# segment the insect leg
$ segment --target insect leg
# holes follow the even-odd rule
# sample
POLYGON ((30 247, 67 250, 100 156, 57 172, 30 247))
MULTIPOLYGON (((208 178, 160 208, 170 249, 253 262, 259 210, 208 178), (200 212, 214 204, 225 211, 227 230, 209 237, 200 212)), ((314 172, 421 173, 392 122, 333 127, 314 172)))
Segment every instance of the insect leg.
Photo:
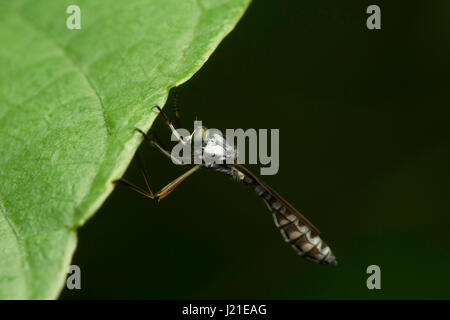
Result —
POLYGON ((154 195, 147 192, 141 188, 127 181, 126 179, 122 178, 114 181, 115 184, 119 183, 131 189, 132 190, 137 192, 151 199, 155 199, 154 195))
MULTIPOLYGON (((151 199, 157 200, 159 201, 167 196, 178 186, 188 177, 201 167, 198 165, 193 167, 182 175, 175 179, 154 195, 149 188, 149 192, 147 192, 141 188, 131 183, 124 179, 120 179, 115 181, 115 183, 120 183, 133 190, 151 199)), ((143 172, 147 184, 148 176, 143 172)))
POLYGON ((160 200, 166 197, 167 196, 178 186, 188 177, 191 175, 200 168, 201 168, 200 165, 196 165, 182 175, 177 178, 171 182, 163 188, 157 193, 155 194, 155 198, 156 200, 160 200))
POLYGON ((157 148, 160 152, 170 159, 171 159, 174 164, 179 165, 184 165, 183 161, 179 159, 172 156, 159 142, 159 140, 153 132, 151 136, 148 135, 138 128, 136 128, 136 131, 143 135, 144 139, 148 142, 153 146, 157 148))
POLYGON ((181 126, 181 118, 178 107, 176 105, 174 108, 175 116, 175 120, 176 128, 180 128, 181 126))
POLYGON ((155 199, 155 197, 152 191, 150 186, 148 173, 144 164, 144 163, 141 152, 139 150, 137 155, 139 167, 144 178, 147 188, 148 191, 146 191, 140 187, 133 184, 123 178, 114 181, 114 183, 120 183, 125 186, 149 198, 154 199, 155 199))
POLYGON ((165 113, 158 105, 155 105, 154 108, 157 108, 161 114, 162 114, 165 119, 165 122, 166 124, 170 129, 175 137, 184 145, 187 143, 182 139, 182 138, 169 119, 165 113))
POLYGON ((149 176, 143 161, 142 153, 139 150, 138 153, 138 162, 140 169, 145 181, 146 185, 148 189, 148 193, 153 197, 154 195, 151 189, 149 181, 149 176))
POLYGON ((176 128, 180 128, 181 126, 181 117, 179 112, 178 103, 178 93, 179 92, 175 91, 174 101, 173 104, 173 108, 175 116, 175 126, 176 128))

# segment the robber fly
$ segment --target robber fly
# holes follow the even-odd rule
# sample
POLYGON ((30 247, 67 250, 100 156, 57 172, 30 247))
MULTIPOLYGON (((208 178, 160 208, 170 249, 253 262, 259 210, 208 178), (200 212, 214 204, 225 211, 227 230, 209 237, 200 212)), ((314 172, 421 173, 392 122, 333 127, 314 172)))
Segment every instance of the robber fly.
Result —
MULTIPOLYGON (((146 184, 147 191, 122 178, 116 181, 149 198, 159 201, 167 196, 188 177, 201 168, 208 168, 225 174, 249 186, 261 197, 268 208, 272 213, 275 223, 286 242, 290 244, 297 253, 309 260, 321 264, 331 264, 336 265, 337 261, 329 246, 319 236, 319 231, 313 224, 269 186, 264 183, 261 179, 237 162, 234 147, 227 143, 225 139, 218 133, 211 133, 204 127, 198 127, 188 136, 182 137, 167 116, 159 107, 155 106, 164 117, 167 125, 171 130, 173 135, 182 143, 192 145, 200 143, 201 151, 205 158, 212 157, 218 161, 203 162, 195 165, 189 170, 156 193, 151 190, 149 182, 149 177, 141 156, 138 154, 139 165, 146 184), (233 161, 225 162, 231 157, 233 161)), ((154 133, 148 134, 136 128, 146 141, 158 149, 176 164, 185 165, 182 160, 173 157, 162 145, 154 133)), ((177 121, 180 115, 176 110, 177 121)), ((192 157, 196 156, 193 151, 192 157)))

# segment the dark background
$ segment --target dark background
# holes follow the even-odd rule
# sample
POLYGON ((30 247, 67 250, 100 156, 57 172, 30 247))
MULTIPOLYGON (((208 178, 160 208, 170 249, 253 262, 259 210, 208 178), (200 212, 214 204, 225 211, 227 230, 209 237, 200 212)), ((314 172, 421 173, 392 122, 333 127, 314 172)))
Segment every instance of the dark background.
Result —
MULTIPOLYGON (((191 129, 196 117, 210 128, 280 128, 280 169, 277 175, 262 178, 317 225, 340 261, 337 267, 317 265, 300 258, 282 239, 262 201, 249 189, 218 173, 202 170, 190 178, 167 198, 158 204, 119 186, 95 216, 79 232, 79 244, 73 262, 82 269, 82 290, 65 290, 61 298, 220 299, 337 299, 450 298, 450 232, 449 107, 450 1, 297 1, 254 1, 236 28, 222 43, 203 68, 189 81, 177 89, 184 127, 191 129), (382 30, 366 29, 366 7, 378 3, 382 12, 382 30), (373 263, 381 267, 381 290, 368 290, 366 268, 373 263)), ((160 188, 182 172, 156 151, 145 145, 144 149, 154 190, 160 188)), ((126 174, 127 179, 145 185, 134 162, 126 174)), ((160 117, 153 128, 167 141, 170 136, 160 117)), ((171 116, 172 94, 165 110, 171 116)), ((259 167, 250 166, 255 173, 259 167)))

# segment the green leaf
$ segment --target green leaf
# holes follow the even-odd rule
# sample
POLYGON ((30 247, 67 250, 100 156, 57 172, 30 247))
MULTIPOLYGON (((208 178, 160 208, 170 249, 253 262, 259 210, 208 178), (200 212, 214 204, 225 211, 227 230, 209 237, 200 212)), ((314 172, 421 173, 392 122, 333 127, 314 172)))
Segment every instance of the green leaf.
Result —
POLYGON ((45 0, 35 1, 5 0, 0 3, 0 298, 17 299, 43 299, 56 298, 65 283, 66 272, 76 245, 76 229, 93 215, 113 189, 112 182, 124 173, 141 141, 134 128, 149 129, 157 114, 151 107, 156 104, 164 105, 169 89, 186 81, 201 67, 222 39, 231 31, 249 4, 249 0, 118 0, 86 1, 45 0), (70 30, 66 27, 67 7, 75 2, 81 9, 81 30, 70 30))

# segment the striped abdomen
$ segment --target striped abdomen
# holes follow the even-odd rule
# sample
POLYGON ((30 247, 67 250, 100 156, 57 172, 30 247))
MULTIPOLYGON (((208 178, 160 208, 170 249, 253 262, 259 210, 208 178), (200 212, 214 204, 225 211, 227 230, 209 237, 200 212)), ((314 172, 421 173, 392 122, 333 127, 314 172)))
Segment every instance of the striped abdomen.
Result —
POLYGON ((255 191, 263 200, 272 213, 276 225, 280 230, 283 237, 294 249, 300 255, 311 261, 322 264, 337 264, 336 258, 327 244, 323 241, 319 235, 319 231, 301 214, 291 205, 242 165, 236 164, 231 166, 217 166, 213 168, 216 171, 224 173, 252 187, 255 191))
POLYGON ((276 225, 280 230, 283 237, 294 249, 299 255, 303 256, 307 259, 320 264, 337 264, 336 258, 327 244, 323 241, 319 235, 319 231, 304 217, 293 207, 273 190, 244 167, 239 166, 238 169, 234 168, 237 172, 238 179, 254 188, 255 192, 262 198, 273 215, 274 221, 276 225))
POLYGON ((337 264, 336 258, 327 244, 323 241, 319 235, 306 224, 302 223, 296 215, 291 212, 292 211, 267 192, 263 187, 256 185, 254 188, 257 194, 261 196, 269 209, 271 211, 276 225, 279 229, 285 241, 289 243, 298 254, 314 262, 324 264, 337 264))

